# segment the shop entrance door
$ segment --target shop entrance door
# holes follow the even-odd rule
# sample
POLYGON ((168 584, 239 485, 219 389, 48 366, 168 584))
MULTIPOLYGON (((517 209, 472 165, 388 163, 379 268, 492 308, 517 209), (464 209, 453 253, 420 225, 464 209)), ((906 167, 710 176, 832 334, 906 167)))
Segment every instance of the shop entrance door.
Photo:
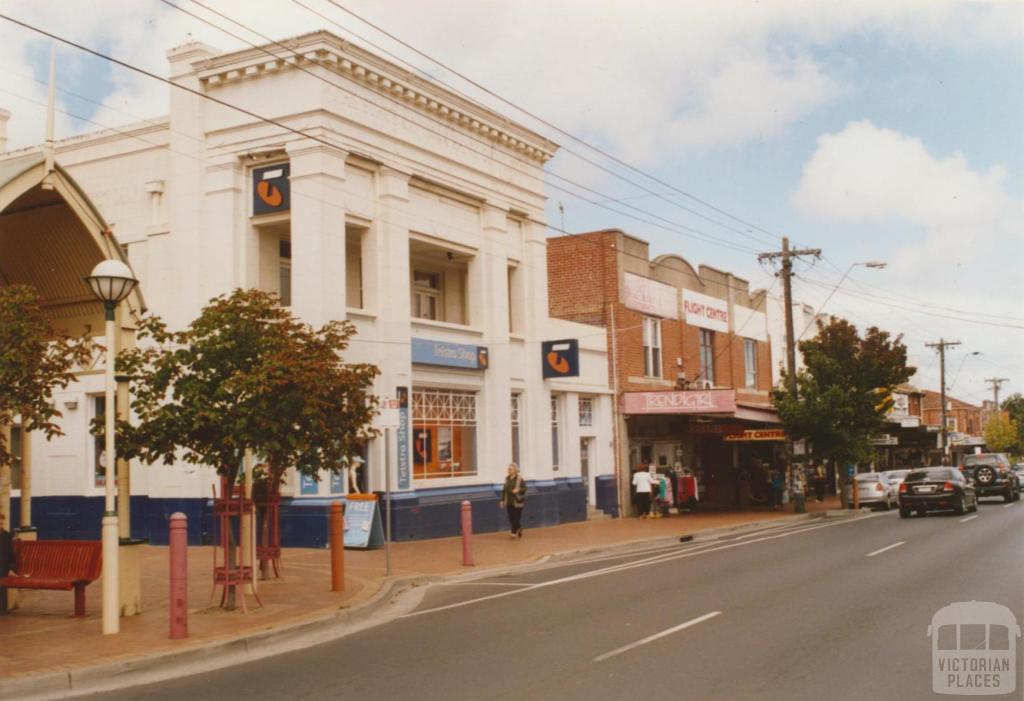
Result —
POLYGON ((593 503, 591 492, 593 488, 590 477, 590 463, 591 445, 594 439, 590 438, 580 438, 580 463, 581 477, 586 490, 587 505, 593 503))

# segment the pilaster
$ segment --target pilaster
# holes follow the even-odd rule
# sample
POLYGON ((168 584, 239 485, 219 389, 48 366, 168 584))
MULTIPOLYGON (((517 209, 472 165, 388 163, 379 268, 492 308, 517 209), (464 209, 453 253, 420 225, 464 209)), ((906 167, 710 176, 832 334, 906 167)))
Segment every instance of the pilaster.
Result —
POLYGON ((304 321, 319 326, 330 320, 344 320, 346 315, 345 222, 344 193, 346 152, 311 140, 303 140, 287 145, 290 162, 291 202, 292 310, 304 321))

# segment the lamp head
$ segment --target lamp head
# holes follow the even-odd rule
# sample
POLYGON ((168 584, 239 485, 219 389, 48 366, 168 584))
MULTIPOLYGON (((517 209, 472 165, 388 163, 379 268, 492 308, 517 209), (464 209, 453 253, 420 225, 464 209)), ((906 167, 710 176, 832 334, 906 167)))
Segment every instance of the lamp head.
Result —
POLYGON ((864 263, 865 267, 876 269, 882 269, 888 266, 885 261, 869 261, 864 263))
POLYGON ((98 299, 106 304, 116 304, 129 295, 138 282, 134 277, 130 268, 120 260, 108 259, 100 262, 93 269, 91 275, 84 278, 93 293, 98 299))

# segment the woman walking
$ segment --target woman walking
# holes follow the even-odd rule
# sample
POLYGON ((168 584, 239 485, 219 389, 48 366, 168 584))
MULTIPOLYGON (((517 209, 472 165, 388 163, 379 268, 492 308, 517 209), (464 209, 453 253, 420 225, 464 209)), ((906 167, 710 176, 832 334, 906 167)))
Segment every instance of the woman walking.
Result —
POLYGON ((518 466, 514 463, 509 463, 507 474, 502 491, 501 506, 506 508, 510 526, 511 538, 522 538, 521 518, 527 489, 525 482, 519 472, 518 466))

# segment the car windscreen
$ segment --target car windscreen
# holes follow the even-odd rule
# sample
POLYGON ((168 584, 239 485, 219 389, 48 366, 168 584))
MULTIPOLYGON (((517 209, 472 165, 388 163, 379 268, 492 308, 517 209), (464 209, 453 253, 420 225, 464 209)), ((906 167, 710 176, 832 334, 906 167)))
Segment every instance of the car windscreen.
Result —
POLYGON ((999 463, 996 455, 967 455, 964 460, 964 466, 973 466, 985 464, 992 465, 999 463))
POLYGON ((955 479, 955 475, 954 471, 948 468, 932 468, 920 470, 912 471, 905 478, 904 482, 908 483, 913 482, 927 481, 948 480, 955 479))

